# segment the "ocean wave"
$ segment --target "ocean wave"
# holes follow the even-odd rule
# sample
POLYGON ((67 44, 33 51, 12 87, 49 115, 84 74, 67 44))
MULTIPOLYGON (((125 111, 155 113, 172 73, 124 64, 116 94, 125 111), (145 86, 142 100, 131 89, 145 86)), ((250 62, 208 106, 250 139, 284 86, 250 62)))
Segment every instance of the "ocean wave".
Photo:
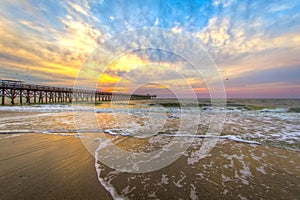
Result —
POLYGON ((294 107, 290 108, 288 112, 296 113, 300 113, 300 107, 294 107))
POLYGON ((184 134, 160 134, 158 135, 173 137, 184 137, 201 138, 211 138, 215 139, 230 140, 237 142, 252 144, 257 144, 257 145, 261 144, 260 142, 248 140, 243 139, 235 135, 224 135, 220 136, 214 135, 200 135, 184 134))
POLYGON ((118 194, 116 189, 110 182, 110 180, 108 181, 101 177, 101 172, 102 172, 100 163, 102 163, 96 158, 100 157, 98 155, 98 151, 101 149, 100 144, 98 148, 95 152, 95 167, 97 175, 98 180, 100 183, 105 189, 105 190, 109 192, 111 196, 114 200, 123 200, 128 198, 123 197, 118 194))
POLYGON ((264 112, 280 113, 285 113, 289 112, 289 108, 277 108, 271 109, 265 108, 259 111, 264 112))
POLYGON ((0 106, 0 111, 4 111, 23 112, 64 112, 83 111, 93 111, 95 110, 91 107, 85 106, 80 106, 64 105, 54 104, 56 105, 52 105, 46 104, 48 105, 33 105, 15 106, 0 106))
POLYGON ((0 134, 13 134, 28 133, 34 133, 34 131, 32 130, 0 130, 0 134))
POLYGON ((129 136, 130 136, 130 134, 125 132, 124 130, 120 129, 109 129, 102 131, 107 134, 114 135, 129 136))
POLYGON ((57 135, 55 134, 64 135, 73 135, 77 134, 92 133, 103 133, 103 130, 101 129, 83 129, 65 130, 61 129, 53 130, 38 130, 34 129, 36 130, 0 130, 0 134, 16 134, 33 133, 50 134, 57 135))
MULTIPOLYGON (((180 134, 178 133, 174 134, 162 133, 158 133, 153 136, 175 137, 181 137, 200 138, 209 138, 227 140, 231 140, 237 142, 252 144, 256 144, 258 145, 262 143, 255 141, 246 140, 234 135, 224 135, 220 136, 216 135, 203 135, 185 134, 180 134)), ((110 129, 102 131, 107 134, 114 135, 128 136, 132 136, 131 134, 122 129, 110 129)), ((145 137, 149 136, 150 135, 145 135, 145 137)), ((140 134, 139 137, 141 137, 140 134)))

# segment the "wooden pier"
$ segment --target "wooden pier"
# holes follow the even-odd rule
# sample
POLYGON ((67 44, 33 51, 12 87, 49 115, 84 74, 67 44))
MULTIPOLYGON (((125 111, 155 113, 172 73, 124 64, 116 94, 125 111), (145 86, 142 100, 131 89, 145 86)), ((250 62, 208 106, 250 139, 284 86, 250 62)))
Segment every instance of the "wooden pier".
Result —
POLYGON ((96 102, 118 100, 134 100, 155 99, 157 95, 149 95, 129 94, 121 93, 103 92, 99 90, 95 91, 91 90, 79 89, 60 87, 55 87, 29 84, 25 84, 21 81, 5 80, 0 80, 0 89, 1 103, 2 105, 11 104, 11 105, 18 104, 32 104, 30 103, 38 104, 55 103, 74 102, 96 102), (6 100, 11 101, 6 103, 6 100))

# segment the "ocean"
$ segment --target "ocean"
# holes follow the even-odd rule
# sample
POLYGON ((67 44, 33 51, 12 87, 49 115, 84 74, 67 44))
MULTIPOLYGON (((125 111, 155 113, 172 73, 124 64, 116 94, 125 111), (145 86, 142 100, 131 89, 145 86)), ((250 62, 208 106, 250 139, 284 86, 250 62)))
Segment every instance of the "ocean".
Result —
POLYGON ((190 100, 158 99, 156 100, 103 102, 98 104, 55 104, 12 106, 0 106, 0 140, 9 137, 16 137, 29 133, 66 136, 79 138, 88 151, 95 157, 95 169, 99 183, 99 187, 104 187, 114 199, 300 199, 300 99, 228 99, 225 107, 214 105, 208 99, 190 100))

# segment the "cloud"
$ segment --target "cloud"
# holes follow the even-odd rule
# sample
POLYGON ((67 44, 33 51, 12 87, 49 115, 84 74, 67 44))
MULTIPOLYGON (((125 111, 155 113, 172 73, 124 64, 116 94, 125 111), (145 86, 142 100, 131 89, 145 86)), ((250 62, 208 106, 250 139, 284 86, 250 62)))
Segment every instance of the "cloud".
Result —
MULTIPOLYGON (((34 4, 29 1, 3 0, 0 7, 0 54, 1 76, 6 77, 12 77, 18 73, 17 77, 21 78, 22 73, 33 80, 49 82, 52 76, 54 82, 71 85, 80 67, 97 47, 101 46, 101 56, 96 56, 95 62, 86 64, 86 70, 79 79, 85 84, 94 81, 104 67, 104 63, 114 60, 106 71, 103 86, 111 87, 125 74, 132 74, 123 84, 131 82, 137 84, 145 80, 161 80, 173 87, 183 88, 188 83, 203 92, 204 82, 195 74, 195 70, 184 60, 178 56, 163 51, 146 50, 123 55, 116 60, 117 54, 128 47, 138 49, 150 41, 151 45, 167 49, 169 35, 162 35, 150 33, 141 37, 135 36, 118 38, 118 34, 139 28, 154 27, 167 28, 182 37, 188 31, 196 41, 201 40, 218 67, 224 78, 229 78, 230 88, 238 88, 243 80, 253 80, 243 82, 250 88, 256 84, 274 84, 295 84, 293 74, 299 73, 295 68, 299 67, 300 43, 300 16, 299 12, 300 4, 296 1, 275 1, 271 3, 264 1, 227 1, 223 0, 205 1, 180 1, 175 3, 170 1, 123 2, 105 1, 72 0, 59 2, 43 1, 34 4), (117 38, 116 45, 111 49, 102 43, 107 40, 117 38), (175 75, 179 71, 185 80, 175 75)), ((172 46, 177 48, 179 53, 183 51, 193 53, 188 44, 179 43, 172 46)), ((123 91, 126 87, 120 87, 123 91)))
POLYGON ((227 89, 226 91, 229 98, 300 98, 300 88, 299 84, 293 84, 282 82, 277 82, 275 83, 265 83, 253 84, 245 86, 239 86, 239 85, 228 88, 227 89))
POLYGON ((267 5, 267 9, 266 9, 267 11, 272 13, 277 12, 288 10, 296 6, 297 4, 297 2, 295 1, 285 1, 284 3, 279 1, 276 1, 272 3, 267 5))
MULTIPOLYGON (((43 10, 38 10, 32 5, 26 4, 26 12, 23 12, 20 20, 14 19, 7 14, 0 16, 0 59, 1 65, 12 66, 9 70, 13 72, 4 77, 11 77, 12 74, 23 72, 25 78, 30 72, 31 81, 34 81, 33 77, 36 77, 36 80, 42 80, 41 76, 48 80, 46 73, 51 74, 53 81, 62 82, 65 80, 65 85, 71 85, 76 77, 77 71, 88 55, 97 45, 103 38, 101 33, 90 24, 83 21, 83 19, 78 21, 78 15, 74 15, 74 11, 80 12, 77 4, 72 4, 73 11, 64 17, 66 18, 58 17, 55 23, 63 25, 63 29, 59 30, 57 27, 53 27, 43 21, 48 21, 44 18, 39 18, 39 20, 26 20, 26 14, 31 15, 30 11, 35 10, 35 17, 42 16, 43 10)), ((9 12, 6 7, 0 9, 5 13, 9 12)), ((16 7, 21 4, 16 3, 11 6, 16 7)), ((88 8, 87 3, 84 8, 88 8)))
POLYGON ((300 84, 299 73, 300 75, 300 62, 298 66, 294 66, 282 68, 264 69, 247 72, 241 74, 237 77, 233 77, 233 78, 228 80, 227 82, 227 86, 233 85, 238 86, 247 86, 257 84, 270 84, 279 83, 292 84, 292 85, 296 84, 300 84))
POLYGON ((157 26, 159 23, 159 21, 157 17, 154 24, 154 26, 157 26))
MULTIPOLYGON (((88 16, 89 14, 87 10, 83 8, 79 5, 71 2, 68 2, 69 5, 76 11, 84 15, 88 16)), ((88 9, 90 8, 88 7, 87 7, 88 9)))
POLYGON ((243 72, 245 70, 268 69, 294 65, 297 64, 297 58, 300 53, 300 39, 298 31, 289 32, 270 37, 265 31, 257 32, 253 34, 248 30, 255 29, 261 29, 261 24, 255 21, 251 23, 245 22, 240 22, 239 26, 235 26, 233 20, 230 18, 215 17, 210 20, 208 26, 203 29, 202 31, 195 35, 195 37, 199 37, 204 43, 208 51, 222 71, 227 71, 227 74, 233 74, 238 75, 239 71, 243 72))
POLYGON ((213 3, 214 6, 218 6, 221 5, 226 8, 227 6, 228 8, 231 4, 232 6, 232 3, 235 1, 233 0, 215 0, 213 3))

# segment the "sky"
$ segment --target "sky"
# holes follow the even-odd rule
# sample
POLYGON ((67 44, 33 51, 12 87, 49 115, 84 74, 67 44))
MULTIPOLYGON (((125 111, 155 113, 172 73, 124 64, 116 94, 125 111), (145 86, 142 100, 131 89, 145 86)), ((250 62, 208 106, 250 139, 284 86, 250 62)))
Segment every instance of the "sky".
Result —
POLYGON ((62 1, 54 0, 1 0, 0 7, 0 79, 22 80, 26 83, 69 87, 78 86, 89 88, 96 87, 104 91, 125 92, 135 92, 156 94, 160 97, 169 97, 172 93, 182 97, 209 97, 214 90, 210 90, 218 81, 220 90, 225 89, 227 98, 300 98, 300 0, 270 0, 266 1, 256 0, 226 0, 171 1, 145 0, 141 1, 69 0, 62 1))

